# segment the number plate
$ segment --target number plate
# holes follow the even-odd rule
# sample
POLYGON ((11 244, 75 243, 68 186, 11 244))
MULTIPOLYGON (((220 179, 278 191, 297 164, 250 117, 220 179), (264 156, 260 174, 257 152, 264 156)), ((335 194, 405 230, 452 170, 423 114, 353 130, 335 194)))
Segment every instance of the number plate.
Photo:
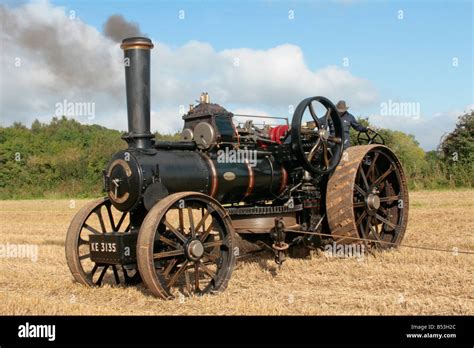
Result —
POLYGON ((89 236, 89 241, 91 260, 98 263, 109 264, 127 264, 136 262, 136 244, 138 233, 107 233, 98 235, 94 234, 89 236))

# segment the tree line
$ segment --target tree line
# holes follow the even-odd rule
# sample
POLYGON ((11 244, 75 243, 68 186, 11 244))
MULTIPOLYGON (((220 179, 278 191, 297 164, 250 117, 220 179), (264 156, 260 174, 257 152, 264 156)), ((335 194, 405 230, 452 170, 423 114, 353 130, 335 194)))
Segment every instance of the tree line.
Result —
MULTIPOLYGON (((40 123, 36 119, 29 128, 21 123, 15 123, 8 127, 0 127, 0 199, 56 198, 100 196, 102 191, 102 172, 114 152, 126 148, 126 143, 121 138, 121 132, 96 125, 83 125, 73 119, 54 117, 50 123, 40 123)), ((407 175, 410 189, 434 189, 468 187, 474 187, 474 110, 459 117, 455 130, 446 135, 442 140, 437 151, 425 152, 419 145, 414 136, 398 131, 380 129, 379 133, 385 138, 386 144, 398 155, 407 175)), ((155 132, 156 140, 179 140, 179 134, 166 135, 155 132)), ((356 144, 356 133, 351 133, 352 143, 356 144)), ((365 125, 370 125, 367 120, 359 120, 365 125)))
MULTIPOLYGON (((403 132, 386 129, 377 130, 385 140, 386 145, 392 149, 401 161, 408 180, 409 189, 439 189, 472 188, 474 183, 474 110, 458 117, 458 121, 453 131, 443 136, 436 150, 426 152, 422 149, 414 136, 403 132)), ((351 143, 356 144, 357 133, 351 130, 351 143)), ((359 118, 360 122, 366 126, 371 126, 367 120, 359 118)))

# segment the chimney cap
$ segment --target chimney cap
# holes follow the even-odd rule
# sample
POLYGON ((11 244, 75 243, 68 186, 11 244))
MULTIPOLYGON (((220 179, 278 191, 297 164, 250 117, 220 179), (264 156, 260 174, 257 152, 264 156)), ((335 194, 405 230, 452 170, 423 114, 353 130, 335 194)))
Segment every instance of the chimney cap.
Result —
POLYGON ((152 42, 149 38, 141 37, 130 37, 132 38, 127 38, 122 41, 121 47, 123 50, 134 49, 152 49, 154 46, 152 42))

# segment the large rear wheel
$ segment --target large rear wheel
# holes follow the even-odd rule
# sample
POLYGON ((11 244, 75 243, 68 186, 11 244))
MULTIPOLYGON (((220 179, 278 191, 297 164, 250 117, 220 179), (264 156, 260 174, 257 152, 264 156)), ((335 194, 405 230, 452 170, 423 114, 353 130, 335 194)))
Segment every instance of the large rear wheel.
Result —
POLYGON ((387 147, 380 145, 351 146, 328 181, 326 200, 326 208, 328 221, 331 234, 335 237, 337 242, 347 244, 358 242, 353 238, 360 238, 369 239, 366 243, 381 249, 386 249, 400 244, 406 230, 409 206, 406 179, 401 164, 393 152, 387 147))

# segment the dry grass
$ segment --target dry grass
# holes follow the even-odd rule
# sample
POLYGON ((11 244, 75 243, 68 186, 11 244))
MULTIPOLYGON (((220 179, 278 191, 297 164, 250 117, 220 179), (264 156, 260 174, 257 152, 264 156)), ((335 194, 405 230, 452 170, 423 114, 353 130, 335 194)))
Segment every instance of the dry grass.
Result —
MULTIPOLYGON (((86 201, 76 201, 76 208, 69 208, 69 200, 45 200, 41 201, 0 201, 0 244, 38 244, 39 254, 37 263, 25 258, 0 258, 0 314, 110 314, 195 315, 216 314, 273 315, 290 314, 333 315, 356 314, 366 315, 411 314, 474 314, 474 255, 453 254, 402 248, 398 250, 367 256, 365 260, 328 258, 323 253, 315 254, 311 260, 289 259, 279 270, 269 255, 263 254, 238 262, 227 290, 219 295, 162 301, 153 297, 142 287, 115 287, 87 288, 73 282, 65 261, 64 250, 64 238, 69 223, 75 213, 86 201)), ((445 248, 474 249, 474 191, 451 192, 416 192, 411 194, 410 220, 404 243, 445 248)))

